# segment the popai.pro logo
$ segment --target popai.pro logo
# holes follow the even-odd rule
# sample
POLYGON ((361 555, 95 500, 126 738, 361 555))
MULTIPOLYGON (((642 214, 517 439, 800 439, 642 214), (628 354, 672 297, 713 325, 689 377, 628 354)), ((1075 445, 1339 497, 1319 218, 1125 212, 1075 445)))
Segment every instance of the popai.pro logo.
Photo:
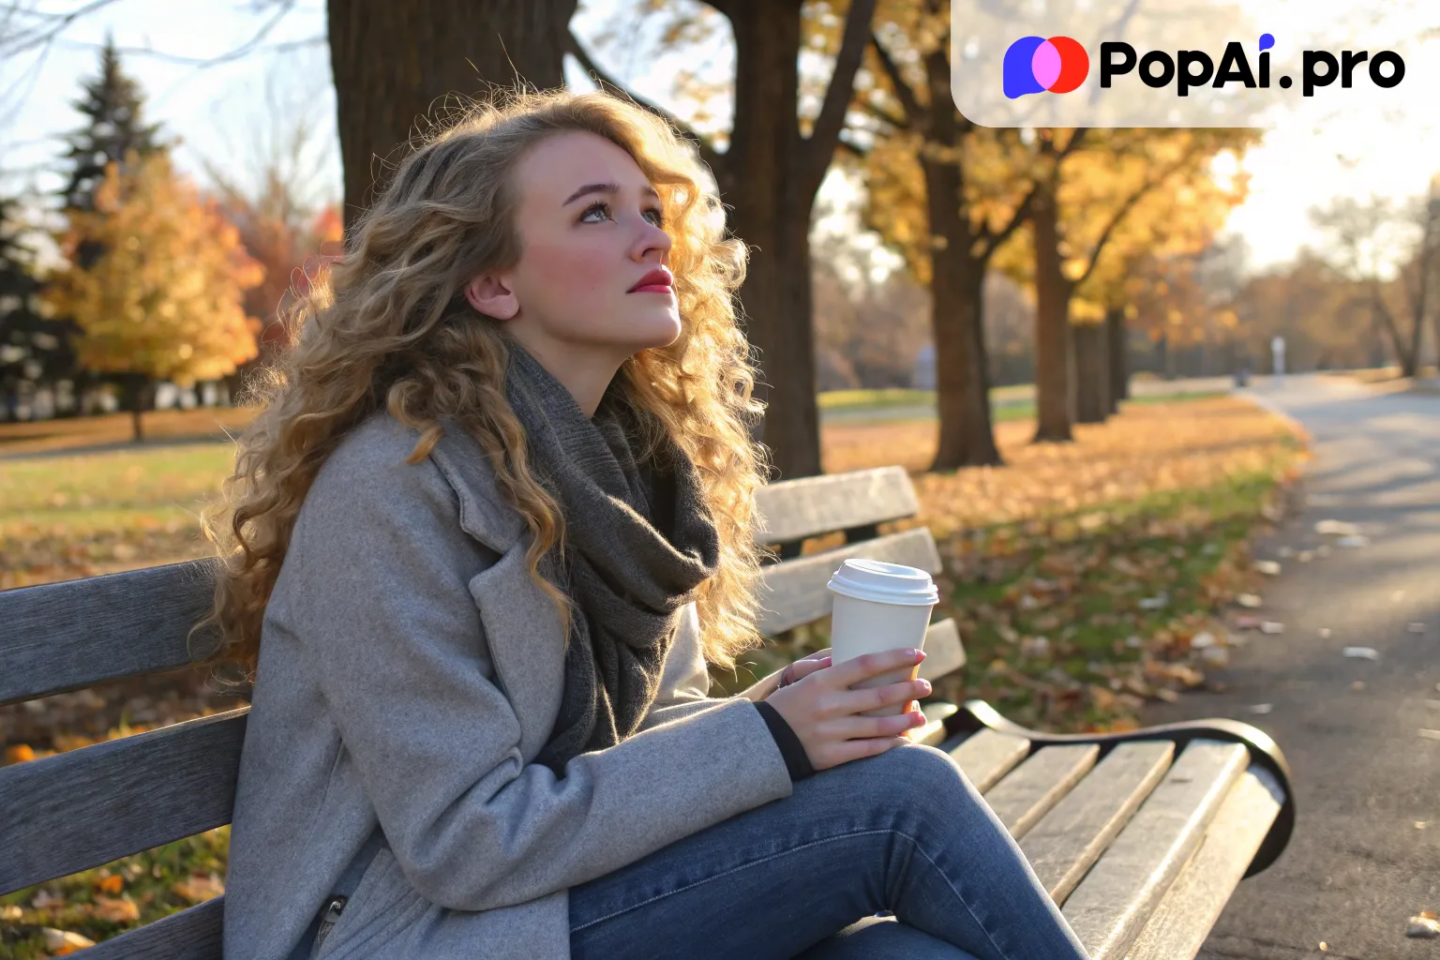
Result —
POLYGON ((1003 64, 1003 93, 1010 99, 1041 92, 1067 93, 1079 87, 1087 78, 1089 71, 1089 57, 1082 45, 1072 38, 1061 36, 1047 38, 1028 36, 1013 42, 1005 53, 1003 64))
MULTIPOLYGON (((1259 36, 1254 69, 1243 43, 1231 41, 1217 60, 1201 50, 1178 50, 1174 55, 1158 50, 1139 55, 1130 43, 1109 40, 1100 44, 1100 88, 1111 89, 1117 77, 1133 75, 1148 87, 1160 89, 1174 85, 1178 96, 1187 97, 1192 89, 1204 87, 1220 88, 1232 83, 1252 89, 1271 87, 1270 50, 1276 45, 1272 33, 1259 36)), ((1029 35, 1010 44, 1003 61, 1003 93, 1010 99, 1041 92, 1066 93, 1077 89, 1088 77, 1090 60, 1084 48, 1072 38, 1060 36, 1045 38, 1029 35)), ((1317 89, 1339 82, 1347 90, 1354 85, 1357 73, 1363 73, 1375 87, 1390 88, 1398 85, 1405 76, 1405 63, 1397 52, 1386 50, 1371 55, 1366 51, 1341 50, 1339 58, 1325 50, 1303 50, 1301 58, 1301 86, 1303 97, 1313 97, 1317 89)), ((1290 89, 1294 79, 1283 74, 1276 81, 1281 88, 1290 89)))

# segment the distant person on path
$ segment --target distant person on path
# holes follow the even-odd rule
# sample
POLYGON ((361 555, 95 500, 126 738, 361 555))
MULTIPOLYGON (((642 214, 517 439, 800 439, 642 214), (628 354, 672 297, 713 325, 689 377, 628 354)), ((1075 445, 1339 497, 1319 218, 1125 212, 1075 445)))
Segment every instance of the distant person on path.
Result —
POLYGON ((724 216, 691 147, 655 116, 608 94, 544 93, 479 107, 410 153, 352 231, 344 257, 297 305, 298 340, 268 368, 262 410, 244 433, 224 503, 206 515, 223 562, 212 618, 255 682, 235 799, 224 911, 224 954, 231 960, 394 957, 434 960, 672 957, 1077 960, 1086 954, 1010 836, 949 755, 903 737, 922 715, 859 716, 928 693, 923 679, 852 691, 856 681, 920 661, 910 650, 834 666, 816 654, 732 697, 710 698, 707 661, 727 667, 756 644, 760 549, 750 536, 755 489, 765 478, 764 448, 749 441, 754 371, 731 301, 744 273, 744 245, 723 235, 724 216))

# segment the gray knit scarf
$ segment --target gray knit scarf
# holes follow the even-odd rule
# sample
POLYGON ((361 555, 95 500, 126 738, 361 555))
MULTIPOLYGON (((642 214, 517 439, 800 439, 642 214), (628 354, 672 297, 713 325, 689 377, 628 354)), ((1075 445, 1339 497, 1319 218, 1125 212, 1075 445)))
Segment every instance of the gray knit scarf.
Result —
POLYGON ((551 737, 536 758, 563 778, 565 764, 579 753, 606 748, 634 733, 657 695, 663 662, 685 606, 694 598, 695 588, 718 570, 719 539, 692 462, 668 435, 654 461, 637 465, 632 450, 640 414, 625 398, 618 376, 612 380, 593 418, 586 415, 567 388, 522 347, 512 340, 505 388, 508 401, 527 433, 530 469, 562 505, 567 524, 566 569, 561 571, 553 546, 544 559, 541 570, 576 602, 565 662, 563 698, 551 737))

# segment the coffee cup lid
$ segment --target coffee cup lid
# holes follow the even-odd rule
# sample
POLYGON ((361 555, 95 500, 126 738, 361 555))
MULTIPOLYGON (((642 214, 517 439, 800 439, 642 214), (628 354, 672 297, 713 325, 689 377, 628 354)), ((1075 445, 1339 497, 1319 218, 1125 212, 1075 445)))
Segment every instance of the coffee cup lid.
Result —
POLYGON ((929 574, 923 570, 910 566, 863 558, 845 560, 832 576, 826 587, 834 592, 857 599, 906 605, 930 605, 938 602, 938 590, 929 574))

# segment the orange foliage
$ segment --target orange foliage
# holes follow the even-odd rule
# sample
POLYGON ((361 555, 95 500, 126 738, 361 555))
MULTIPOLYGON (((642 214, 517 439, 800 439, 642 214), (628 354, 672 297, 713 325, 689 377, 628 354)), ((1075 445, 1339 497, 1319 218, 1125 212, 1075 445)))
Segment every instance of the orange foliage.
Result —
POLYGON ((136 373, 186 386, 232 373, 239 364, 255 356, 259 321, 246 315, 242 305, 243 293, 264 280, 264 267, 245 252, 237 230, 222 215, 216 203, 201 198, 193 184, 176 174, 167 153, 162 152, 143 158, 131 155, 123 169, 112 162, 97 193, 95 211, 71 213, 69 227, 58 239, 70 265, 53 276, 45 297, 51 310, 73 317, 84 333, 75 343, 83 366, 99 372, 136 373), (88 270, 75 263, 81 246, 98 245, 104 252, 88 270))

